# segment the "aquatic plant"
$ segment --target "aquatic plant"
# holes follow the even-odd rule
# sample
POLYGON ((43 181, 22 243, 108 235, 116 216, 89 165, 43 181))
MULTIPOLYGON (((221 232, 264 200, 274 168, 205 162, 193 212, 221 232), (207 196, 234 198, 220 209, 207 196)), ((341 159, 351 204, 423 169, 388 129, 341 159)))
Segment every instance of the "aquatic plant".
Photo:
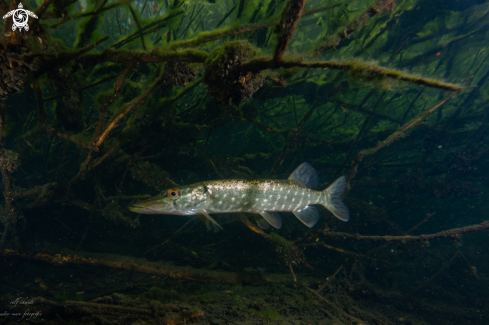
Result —
MULTIPOLYGON (((44 0, 25 3, 39 18, 29 20, 29 32, 12 31, 12 19, 3 20, 0 53, 0 162, 5 200, 1 213, 1 256, 47 262, 57 266, 70 264, 138 271, 178 281, 233 283, 292 282, 335 313, 326 314, 331 322, 360 323, 381 318, 353 305, 352 300, 341 299, 342 292, 381 297, 391 294, 374 278, 394 278, 392 269, 417 268, 402 280, 413 296, 434 285, 462 255, 467 263, 456 266, 457 278, 486 282, 485 265, 478 265, 478 255, 485 245, 474 242, 461 254, 461 236, 489 229, 484 202, 487 184, 487 83, 488 75, 486 39, 488 8, 483 1, 360 0, 324 3, 320 1, 151 1, 74 1, 44 0), (346 199, 354 217, 349 224, 339 225, 332 219, 312 230, 295 227, 290 219, 280 232, 265 232, 242 215, 225 225, 225 234, 196 235, 195 220, 179 221, 135 216, 126 210, 128 203, 174 186, 214 178, 287 178, 294 167, 306 159, 320 171, 323 189, 337 176, 348 174, 349 192, 346 199), (160 264, 130 257, 94 255, 79 250, 98 251, 102 248, 125 255, 175 261, 176 265, 160 264), (267 266, 267 273, 237 272, 252 265, 267 266), (391 253, 391 243, 403 244, 404 255, 391 253), (180 247, 193 246, 185 250, 169 246, 179 240, 180 247), (306 282, 309 271, 318 278, 306 282), (236 249, 236 242, 252 244, 236 249), (336 300, 324 294, 328 291, 337 295, 336 300), (76 250, 60 250, 59 244, 76 250), (414 262, 402 256, 416 256, 414 262)), ((140 297, 161 302, 164 296, 156 287, 140 297)), ((18 6, 12 1, 0 1, 2 16, 18 6)), ((151 315, 151 309, 129 310, 124 311, 151 315)), ((199 298, 209 304, 209 292, 199 298)), ((88 303, 79 308, 100 308, 88 303)), ((189 319, 202 314, 195 310, 189 319)))

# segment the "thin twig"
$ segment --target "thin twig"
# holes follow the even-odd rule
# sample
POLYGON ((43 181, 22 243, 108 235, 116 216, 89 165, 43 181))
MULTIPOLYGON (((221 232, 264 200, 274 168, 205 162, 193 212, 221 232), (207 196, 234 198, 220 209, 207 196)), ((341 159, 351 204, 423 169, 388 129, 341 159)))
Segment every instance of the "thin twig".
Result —
MULTIPOLYGON (((90 12, 74 15, 66 15, 65 18, 61 21, 57 23, 50 26, 48 27, 52 28, 55 28, 61 25, 70 20, 86 17, 88 16, 99 15, 100 13, 111 9, 122 5, 131 1, 132 0, 123 0, 123 1, 107 6, 105 6, 102 8, 94 10, 90 12)), ((45 17, 48 18, 54 18, 52 17, 45 17)))
POLYGON ((129 105, 123 112, 116 116, 106 129, 101 135, 96 143, 96 147, 100 147, 107 137, 112 130, 122 118, 123 118, 137 105, 142 101, 157 88, 160 84, 164 82, 165 78, 164 76, 161 76, 149 89, 138 98, 129 104, 129 105))
POLYGON ((460 252, 459 249, 446 264, 442 265, 442 266, 432 277, 428 279, 422 284, 415 289, 411 294, 413 294, 433 281, 436 276, 437 276, 447 268, 457 256, 460 252))
POLYGON ((389 145, 401 136, 407 131, 418 124, 421 121, 431 114, 434 111, 441 106, 448 100, 456 94, 453 92, 440 102, 429 110, 422 113, 420 115, 409 122, 404 124, 400 129, 392 134, 387 138, 383 141, 379 143, 376 147, 369 149, 363 150, 358 154, 356 158, 353 162, 351 170, 348 179, 347 183, 350 184, 351 179, 353 179, 356 173, 359 164, 366 156, 371 155, 375 153, 381 149, 389 145))
POLYGON ((144 36, 142 32, 140 24, 135 12, 131 5, 129 5, 129 8, 131 13, 133 17, 140 35, 142 45, 145 51, 147 50, 144 40, 144 36))
POLYGON ((440 238, 455 238, 459 237, 463 234, 486 230, 489 229, 489 219, 479 224, 467 226, 459 228, 455 228, 431 234, 415 236, 406 235, 404 236, 367 236, 356 234, 352 234, 340 232, 331 232, 327 231, 322 234, 326 237, 332 238, 349 239, 358 240, 362 241, 395 242, 422 242, 440 238))
POLYGON ((316 291, 319 295, 334 278, 343 267, 344 265, 343 263, 331 276, 327 278, 326 282, 316 290, 316 291))
MULTIPOLYGON (((229 28, 224 29, 219 32, 214 31, 198 33, 200 35, 192 39, 182 41, 174 42, 167 48, 171 49, 182 48, 194 47, 205 43, 224 38, 239 35, 247 32, 269 27, 275 25, 280 21, 276 20, 272 20, 270 21, 257 24, 245 24, 229 28)), ((342 4, 340 3, 313 10, 303 12, 302 17, 310 15, 338 7, 342 4)))
POLYGON ((293 270, 293 268, 291 264, 288 264, 289 268, 293 278, 293 282, 297 283, 295 282, 297 282, 296 276, 293 270))
POLYGON ((155 249, 165 245, 166 244, 173 238, 190 223, 198 217, 193 217, 188 221, 164 242, 153 247, 147 250, 143 255, 144 256, 155 249))

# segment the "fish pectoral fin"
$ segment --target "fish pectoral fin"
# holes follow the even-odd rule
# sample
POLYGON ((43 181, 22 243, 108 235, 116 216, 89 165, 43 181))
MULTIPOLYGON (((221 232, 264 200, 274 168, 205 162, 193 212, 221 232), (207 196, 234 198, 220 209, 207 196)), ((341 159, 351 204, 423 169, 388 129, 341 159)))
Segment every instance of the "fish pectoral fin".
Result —
POLYGON ((257 224, 260 228, 265 230, 269 228, 269 224, 262 216, 255 214, 254 213, 254 217, 257 224))
POLYGON ((207 212, 203 210, 202 212, 201 210, 201 214, 202 214, 212 223, 215 228, 218 228, 222 230, 224 229, 210 216, 207 212))
POLYGON ((317 208, 313 206, 309 206, 305 208, 305 209, 293 211, 292 212, 300 221, 310 228, 311 228, 318 222, 319 218, 319 212, 317 208))
POLYGON ((208 231, 211 231, 215 229, 215 227, 213 223, 207 218, 203 215, 199 215, 198 217, 201 222, 206 226, 208 231))
POLYGON ((309 188, 316 188, 319 184, 319 177, 317 171, 311 165, 306 162, 304 162, 296 168, 288 178, 290 180, 294 180, 305 186, 309 188))
POLYGON ((262 211, 264 212, 260 212, 260 215, 272 226, 277 229, 280 229, 282 225, 282 219, 279 213, 275 212, 270 212, 262 211))

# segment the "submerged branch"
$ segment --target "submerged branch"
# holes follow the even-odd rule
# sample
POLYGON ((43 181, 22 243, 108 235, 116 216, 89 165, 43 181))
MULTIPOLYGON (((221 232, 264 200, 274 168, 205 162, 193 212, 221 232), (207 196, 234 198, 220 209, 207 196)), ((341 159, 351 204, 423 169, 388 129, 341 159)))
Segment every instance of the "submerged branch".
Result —
POLYGON ((153 262, 147 260, 106 254, 102 255, 77 252, 53 254, 39 252, 37 253, 23 252, 11 249, 4 249, 0 254, 5 257, 16 257, 30 260, 43 261, 57 266, 74 265, 101 266, 145 273, 164 277, 172 279, 176 281, 195 281, 207 283, 224 283, 231 284, 243 282, 257 283, 270 282, 280 282, 291 281, 287 275, 277 274, 271 274, 255 276, 251 274, 240 274, 231 272, 201 269, 197 269, 190 267, 183 267, 153 262))
POLYGON ((40 7, 35 11, 35 13, 38 18, 33 20, 33 21, 30 27, 32 30, 37 29, 39 22, 40 19, 42 19, 49 6, 50 6, 53 1, 54 0, 44 0, 40 7))
POLYGON ((348 39, 350 34, 358 31, 364 27, 370 19, 385 9, 392 12, 394 5, 394 0, 378 0, 375 4, 371 6, 359 17, 351 21, 345 26, 339 28, 334 35, 330 36, 325 42, 321 44, 316 48, 315 52, 322 52, 338 46, 343 39, 348 39))
MULTIPOLYGON (((405 81, 421 85, 452 91, 461 91, 467 88, 459 85, 443 82, 435 79, 427 78, 412 74, 402 71, 378 66, 376 62, 371 61, 367 62, 360 59, 355 59, 337 60, 333 59, 328 61, 310 62, 304 62, 301 60, 284 60, 279 66, 286 68, 300 67, 311 68, 326 68, 344 70, 349 71, 352 77, 361 79, 372 80, 386 77, 405 81)), ((267 69, 273 69, 277 67, 273 58, 262 57, 250 61, 242 65, 242 71, 249 71, 256 72, 267 69)))
POLYGON ((282 14, 281 20, 276 27, 279 38, 277 46, 275 51, 274 60, 277 63, 282 61, 284 55, 289 43, 292 38, 296 28, 296 26, 302 14, 302 11, 305 5, 306 0, 289 0, 282 14))
POLYGON ((415 126, 421 121, 428 116, 452 97, 453 97, 455 93, 451 93, 451 94, 429 110, 422 113, 417 117, 413 119, 409 122, 404 124, 400 129, 392 134, 386 139, 373 148, 361 151, 353 162, 351 171, 350 172, 347 183, 349 184, 354 177, 356 173, 359 164, 366 156, 371 155, 375 153, 381 149, 389 145, 410 129, 415 126))
MULTIPOLYGON (((275 20, 266 21, 261 23, 255 24, 247 24, 237 25, 222 29, 200 33, 197 37, 191 39, 175 42, 174 42, 168 47, 169 49, 184 48, 192 47, 196 46, 220 39, 228 37, 234 36, 248 32, 270 27, 277 24, 280 20, 274 19, 275 20)), ((313 14, 332 9, 341 5, 341 3, 303 12, 301 16, 302 17, 308 16, 313 14)))
POLYGON ((85 69, 88 66, 94 65, 105 62, 123 63, 127 64, 134 63, 149 63, 172 62, 199 62, 201 63, 205 61, 208 55, 207 52, 191 49, 175 51, 157 50, 150 52, 145 52, 129 50, 119 50, 107 49, 100 53, 87 55, 81 58, 79 61, 85 69))
POLYGON ((489 29, 489 23, 479 28, 463 35, 458 36, 451 39, 447 42, 435 46, 419 55, 415 56, 412 58, 402 61, 402 66, 412 66, 423 60, 428 58, 432 58, 436 53, 443 51, 449 48, 458 42, 464 40, 468 37, 485 30, 489 29))
POLYGON ((169 14, 161 19, 148 24, 146 26, 142 27, 137 31, 133 33, 124 39, 112 45, 111 47, 119 48, 128 43, 136 39, 142 35, 150 34, 166 26, 166 21, 176 17, 183 14, 185 10, 180 9, 173 11, 169 14))
POLYGON ((165 77, 164 75, 158 79, 148 90, 139 97, 130 103, 128 107, 123 112, 116 116, 108 126, 105 131, 101 134, 95 145, 96 147, 100 147, 107 137, 108 135, 121 119, 125 117, 132 109, 142 101, 157 88, 160 84, 164 82, 165 77))
POLYGON ((145 51, 147 50, 144 39, 144 35, 143 35, 139 21, 134 10, 130 4, 129 7, 129 8, 132 15, 136 24, 140 37, 142 45, 145 51))
POLYGON ((61 131, 55 131, 55 134, 59 137, 66 140, 76 144, 77 145, 81 146, 81 147, 95 151, 99 152, 99 149, 91 144, 88 144, 78 140, 74 137, 68 134, 60 132, 61 131))
POLYGON ((392 242, 422 242, 442 238, 455 238, 459 237, 463 234, 486 230, 489 229, 489 219, 479 224, 467 226, 459 228, 455 228, 447 230, 432 234, 415 236, 411 236, 407 235, 403 236, 366 236, 357 234, 353 234, 338 232, 333 232, 327 231, 323 233, 324 237, 343 239, 351 239, 363 241, 392 242))
POLYGON ((73 60, 78 58, 96 47, 100 44, 104 42, 109 39, 109 36, 106 36, 84 48, 75 51, 69 52, 63 52, 59 53, 40 56, 39 54, 25 55, 26 59, 32 60, 38 56, 43 62, 39 70, 35 71, 34 75, 36 78, 40 76, 51 69, 61 66, 68 63, 73 60))
MULTIPOLYGON (((95 15, 99 15, 102 12, 106 11, 124 4, 129 2, 132 0, 124 0, 117 3, 106 6, 103 7, 92 11, 91 12, 83 13, 77 15, 69 16, 67 15, 62 21, 57 23, 50 26, 48 27, 52 28, 56 28, 61 25, 70 20, 77 19, 81 18, 95 15)), ((48 16, 50 17, 44 17, 47 18, 58 18, 56 17, 48 16)))
POLYGON ((3 215, 0 216, 0 220, 4 223, 6 227, 0 243, 0 248, 5 240, 8 228, 10 224, 15 224, 21 217, 16 210, 14 202, 16 195, 13 185, 13 179, 11 173, 17 169, 20 164, 18 160, 18 156, 16 153, 5 150, 4 131, 7 125, 5 117, 5 107, 3 101, 0 105, 0 171, 2 175, 4 190, 3 194, 5 198, 5 207, 2 212, 3 215))

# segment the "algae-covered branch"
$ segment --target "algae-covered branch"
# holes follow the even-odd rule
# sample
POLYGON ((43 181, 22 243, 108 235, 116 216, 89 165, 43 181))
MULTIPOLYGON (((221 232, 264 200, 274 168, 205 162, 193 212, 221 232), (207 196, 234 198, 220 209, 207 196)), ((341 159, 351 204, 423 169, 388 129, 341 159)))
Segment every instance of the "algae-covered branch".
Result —
POLYGON ((486 35, 489 8, 487 0, 348 0, 344 1, 296 0, 242 0, 202 1, 180 0, 108 0, 96 1, 24 0, 20 9, 18 1, 0 1, 2 17, 0 48, 0 165, 3 199, 0 206, 0 269, 6 269, 0 299, 19 293, 35 297, 49 321, 92 323, 126 322, 174 324, 200 320, 204 323, 266 322, 283 320, 315 324, 487 323, 485 312, 488 270, 484 260, 487 200, 489 66, 486 35), (316 166, 321 191, 343 175, 348 176, 348 190, 342 199, 351 212, 349 222, 338 222, 326 209, 318 208, 317 223, 313 228, 304 227, 291 213, 283 213, 284 227, 272 230, 255 225, 250 214, 217 214, 210 216, 225 230, 215 233, 195 219, 172 215, 139 215, 128 210, 138 200, 166 195, 170 189, 211 180, 286 179, 304 161, 316 166), (63 301, 70 301, 74 309, 66 309, 63 301), (111 317, 94 311, 112 311, 111 317), (42 272, 46 266, 55 277, 42 272))

